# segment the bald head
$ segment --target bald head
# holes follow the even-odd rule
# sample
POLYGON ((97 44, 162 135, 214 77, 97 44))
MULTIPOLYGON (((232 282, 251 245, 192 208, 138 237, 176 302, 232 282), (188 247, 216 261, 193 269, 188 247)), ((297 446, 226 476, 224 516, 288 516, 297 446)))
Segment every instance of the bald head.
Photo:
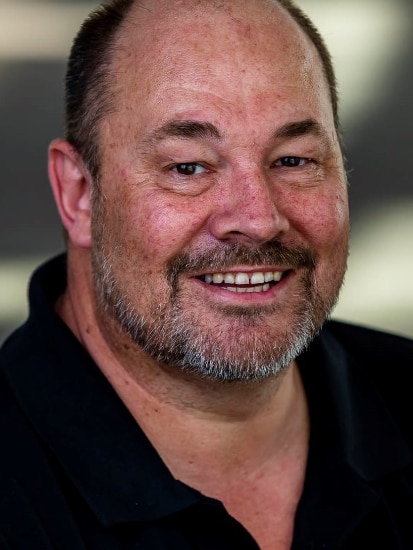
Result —
MULTIPOLYGON (((259 36, 264 26, 276 35, 285 30, 285 26, 296 27, 287 40, 292 48, 299 32, 304 35, 319 56, 325 80, 329 88, 332 109, 337 129, 338 123, 336 82, 330 55, 320 35, 306 15, 289 0, 251 0, 247 3, 243 0, 180 0, 173 2, 162 0, 111 0, 93 12, 83 24, 73 44, 68 64, 66 79, 66 137, 82 157, 92 176, 96 180, 99 173, 100 157, 98 132, 101 120, 113 110, 117 102, 116 89, 122 85, 114 59, 121 54, 133 57, 138 64, 146 59, 154 46, 160 55, 167 52, 169 45, 180 39, 185 50, 185 29, 178 30, 181 13, 189 12, 194 15, 193 24, 199 25, 198 48, 202 48, 201 37, 209 21, 209 14, 217 10, 223 14, 233 30, 237 28, 240 38, 256 43, 257 51, 262 43, 259 36), (280 26, 280 17, 284 20, 280 26), (136 50, 139 44, 141 51, 136 50), (149 39, 151 46, 147 47, 149 39)), ((220 29, 220 39, 225 40, 225 29, 220 29)), ((204 55, 211 56, 209 50, 204 55)))

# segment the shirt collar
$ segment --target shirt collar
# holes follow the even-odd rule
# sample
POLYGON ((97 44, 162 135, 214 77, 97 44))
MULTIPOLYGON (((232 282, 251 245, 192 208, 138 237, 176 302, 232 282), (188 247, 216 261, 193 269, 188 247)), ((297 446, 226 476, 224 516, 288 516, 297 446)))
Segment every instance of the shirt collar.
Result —
POLYGON ((363 479, 368 482, 374 481, 386 476, 408 465, 412 459, 410 448, 383 399, 365 370, 365 366, 357 361, 356 354, 346 348, 331 334, 328 322, 321 334, 311 345, 308 351, 300 358, 299 362, 310 410, 312 430, 312 438, 320 449, 324 444, 333 449, 336 455, 340 457, 363 479))
POLYGON ((378 503, 381 497, 380 481, 410 465, 412 461, 410 448, 383 400, 370 379, 351 351, 344 349, 340 342, 331 334, 328 322, 320 336, 314 340, 309 350, 298 360, 308 400, 311 419, 310 449, 303 492, 296 514, 296 524, 293 549, 301 548, 300 544, 312 542, 314 548, 336 548, 339 541, 343 542, 367 516, 378 503))

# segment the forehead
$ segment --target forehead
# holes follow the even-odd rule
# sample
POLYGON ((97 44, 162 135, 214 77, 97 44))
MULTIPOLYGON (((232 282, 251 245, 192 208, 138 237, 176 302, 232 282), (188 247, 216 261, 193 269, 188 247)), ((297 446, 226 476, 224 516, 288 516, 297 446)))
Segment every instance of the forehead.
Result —
POLYGON ((152 106, 165 107, 181 100, 189 110, 196 109, 197 100, 226 103, 240 106, 255 104, 258 110, 260 102, 271 100, 297 106, 304 99, 316 107, 321 95, 329 110, 329 91, 318 53, 309 39, 285 10, 272 0, 177 0, 173 2, 161 0, 149 0, 136 4, 128 16, 118 39, 112 67, 116 77, 113 85, 118 111, 131 111, 140 105, 140 117, 153 116, 152 106))

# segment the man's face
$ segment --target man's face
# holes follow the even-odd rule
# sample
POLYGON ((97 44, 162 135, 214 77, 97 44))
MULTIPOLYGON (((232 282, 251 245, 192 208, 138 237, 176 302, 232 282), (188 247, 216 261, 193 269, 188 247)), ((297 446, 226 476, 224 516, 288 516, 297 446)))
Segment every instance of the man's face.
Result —
POLYGON ((197 5, 176 15, 166 4, 157 12, 140 9, 134 13, 139 30, 132 23, 123 31, 114 63, 116 110, 103 121, 101 131, 101 195, 94 200, 93 222, 93 258, 100 324, 104 332, 111 326, 110 341, 116 345, 127 334, 152 357, 171 367, 177 366, 207 378, 226 380, 259 379, 279 371, 293 360, 320 327, 336 299, 344 275, 348 242, 348 215, 345 173, 334 124, 328 88, 314 47, 281 10, 251 1, 230 4, 232 8, 219 11, 197 5))

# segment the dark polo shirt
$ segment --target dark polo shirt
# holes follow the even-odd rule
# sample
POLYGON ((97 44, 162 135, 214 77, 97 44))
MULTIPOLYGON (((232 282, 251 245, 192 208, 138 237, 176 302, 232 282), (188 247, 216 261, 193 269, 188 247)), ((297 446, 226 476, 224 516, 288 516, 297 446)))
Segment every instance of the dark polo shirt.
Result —
MULTIPOLYGON (((257 545, 243 527, 230 516, 220 502, 207 497, 174 479, 154 449, 90 357, 53 310, 53 304, 65 287, 65 259, 60 257, 41 267, 34 275, 30 287, 30 315, 28 321, 9 338, 0 353, 0 549, 39 550, 116 549, 185 550, 258 549, 257 545)), ((297 510, 293 550, 360 549, 413 550, 413 477, 411 445, 413 438, 413 395, 409 374, 413 369, 413 341, 336 322, 329 322, 299 362, 308 398, 311 418, 310 450, 303 494, 297 510)))

